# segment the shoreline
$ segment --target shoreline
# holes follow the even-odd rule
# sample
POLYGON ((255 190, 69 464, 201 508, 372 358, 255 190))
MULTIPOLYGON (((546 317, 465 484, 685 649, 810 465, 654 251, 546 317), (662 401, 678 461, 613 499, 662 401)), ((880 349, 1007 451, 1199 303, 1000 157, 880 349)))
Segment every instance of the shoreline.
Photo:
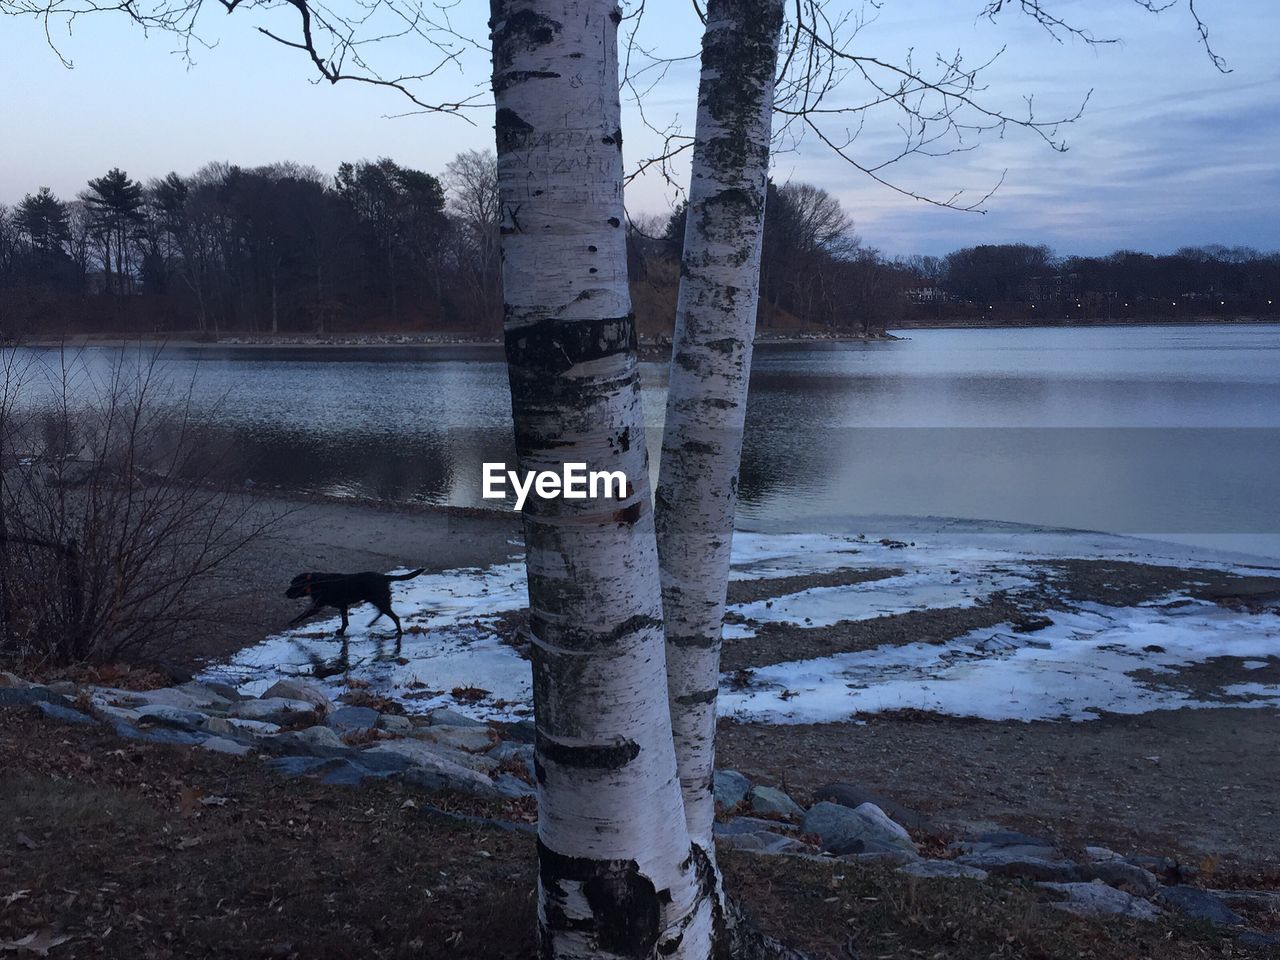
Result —
POLYGON ((1201 316, 1188 318, 1179 317, 1175 318, 1096 319, 1040 318, 999 323, 943 320, 896 326, 891 328, 899 334, 909 333, 915 330, 946 329, 1046 329, 1139 327, 1198 326, 1244 326, 1280 324, 1280 317, 1242 317, 1222 318, 1201 316))

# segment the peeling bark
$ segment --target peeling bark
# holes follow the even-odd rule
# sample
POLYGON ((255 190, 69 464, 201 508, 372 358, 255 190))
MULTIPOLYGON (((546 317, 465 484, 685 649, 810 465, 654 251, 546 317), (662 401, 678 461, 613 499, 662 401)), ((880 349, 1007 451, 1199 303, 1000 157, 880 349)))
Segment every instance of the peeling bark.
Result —
POLYGON ((693 841, 714 858, 712 776, 714 768, 715 701, 719 680, 719 658, 758 291, 775 74, 783 9, 782 0, 711 0, 707 5, 695 142, 656 510, 656 528, 660 553, 672 723, 688 830, 693 841))
POLYGON ((686 830, 668 710, 660 582, 645 449, 643 421, 622 224, 622 167, 616 36, 620 14, 612 0, 493 0, 492 28, 503 264, 505 337, 519 471, 561 470, 565 462, 587 463, 593 470, 622 470, 628 479, 626 499, 530 499, 524 509, 537 735, 540 950, 546 957, 708 957, 713 935, 712 901, 686 830))

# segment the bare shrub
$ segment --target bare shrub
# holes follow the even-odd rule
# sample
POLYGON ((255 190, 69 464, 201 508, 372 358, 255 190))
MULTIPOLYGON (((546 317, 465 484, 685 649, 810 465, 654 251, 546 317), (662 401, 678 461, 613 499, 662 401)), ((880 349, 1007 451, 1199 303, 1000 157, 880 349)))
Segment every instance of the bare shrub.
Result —
POLYGON ((55 359, 7 347, 0 355, 0 655, 53 663, 167 659, 206 622, 211 608, 237 591, 226 574, 228 561, 279 520, 247 494, 209 481, 218 454, 203 442, 192 401, 193 381, 180 390, 163 372, 159 351, 122 350, 105 366, 59 351, 55 359))

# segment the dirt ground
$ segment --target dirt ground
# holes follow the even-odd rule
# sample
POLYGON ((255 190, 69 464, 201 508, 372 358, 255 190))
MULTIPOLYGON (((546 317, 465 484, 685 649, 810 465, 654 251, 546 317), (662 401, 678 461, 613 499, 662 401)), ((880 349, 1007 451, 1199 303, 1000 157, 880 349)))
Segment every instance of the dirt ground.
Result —
MULTIPOLYGON (((51 724, 21 710, 0 710, 0 951, 29 938, 55 958, 348 960, 352 958, 516 958, 534 955, 535 850, 531 836, 449 819, 439 809, 475 816, 528 817, 527 809, 482 806, 385 782, 356 790, 276 777, 257 760, 230 758, 193 749, 123 742, 96 729, 51 724)), ((1117 960, 1157 956, 1170 960, 1257 955, 1207 928, 1168 918, 1153 923, 1082 921, 1049 908, 1037 890, 1023 884, 911 879, 877 867, 723 852, 726 886, 766 931, 816 958, 1016 958, 1117 960)))

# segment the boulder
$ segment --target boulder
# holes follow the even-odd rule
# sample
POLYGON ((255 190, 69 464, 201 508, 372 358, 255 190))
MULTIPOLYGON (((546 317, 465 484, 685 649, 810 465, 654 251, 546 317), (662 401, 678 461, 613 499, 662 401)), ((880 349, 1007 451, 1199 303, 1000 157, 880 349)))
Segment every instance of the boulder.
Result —
POLYGON ((713 784, 714 800, 717 810, 727 810, 731 809, 744 800, 751 787, 751 783, 749 779, 739 772, 731 770, 716 770, 713 775, 713 784))
POLYGON ((487 727, 488 725, 482 721, 476 720, 458 711, 445 707, 441 707, 427 712, 425 715, 430 725, 469 726, 487 727))
POLYGON ((298 754, 322 757, 331 757, 344 754, 350 751, 333 729, 323 725, 314 725, 301 730, 278 734, 270 738, 265 744, 274 754, 298 754))
POLYGON ((977 854, 998 851, 1005 854, 1048 860, 1056 859, 1060 855, 1056 843, 1047 839, 1028 835, 1013 831, 999 830, 986 832, 949 845, 949 849, 965 853, 977 854))
POLYGON ((215 706, 224 706, 230 702, 208 691, 199 694, 176 688, 161 688, 156 690, 142 691, 119 691, 117 695, 123 694, 122 698, 129 706, 160 705, 198 711, 215 706))
POLYGON ((873 803, 895 821, 911 829, 929 831, 932 826, 928 818, 917 812, 862 787, 848 783, 831 783, 817 789, 813 797, 815 802, 827 801, 855 809, 865 803, 873 803))
POLYGON ((900 866, 912 863, 918 859, 916 855, 902 848, 893 847, 839 855, 840 860, 846 862, 882 866, 900 866))
POLYGON ((950 860, 924 859, 911 862, 899 868, 898 873, 926 879, 943 878, 951 879, 956 878, 983 880, 987 879, 988 874, 985 870, 950 860))
POLYGON ((236 756, 244 756, 251 752, 253 748, 249 745, 225 738, 215 736, 207 739, 199 744, 199 749, 236 756))
POLYGON ((466 725, 435 725, 413 731, 412 736, 416 739, 474 753, 484 752, 490 749, 494 743, 487 725, 472 726, 466 725))
POLYGON ((735 834, 721 837, 720 844, 727 848, 761 853, 774 854, 812 853, 814 848, 791 837, 769 831, 735 834))
POLYGON ((770 820, 748 817, 736 817, 724 822, 713 822, 713 832, 715 836, 725 836, 766 831, 775 831, 788 828, 789 825, 770 820))
POLYGON ((505 763, 514 759, 523 764, 530 781, 536 779, 536 771, 534 755, 534 746, 531 744, 502 741, 495 746, 485 755, 499 764, 505 763))
POLYGON ((520 743, 533 745, 536 741, 536 726, 531 720, 521 720, 513 723, 503 725, 500 732, 505 739, 520 743))
POLYGON ((34 685, 23 687, 0 687, 0 706, 28 706, 35 703, 45 702, 68 706, 69 702, 62 696, 42 686, 34 685))
POLYGON ((180 729, 187 729, 201 726, 209 718, 203 713, 188 709, 161 704, 145 704, 134 709, 136 716, 135 722, 145 725, 157 725, 173 727, 180 729))
POLYGON ((758 785, 751 788, 747 796, 752 812, 760 817, 779 817, 787 819, 798 819, 804 816, 804 810, 781 789, 758 785))
POLYGON ((308 701, 288 698, 277 698, 273 698, 245 700, 231 705, 228 711, 229 718, 267 722, 283 726, 315 723, 318 718, 315 706, 308 701))
POLYGON ((277 682, 262 693, 262 698, 279 698, 305 701, 312 704, 319 713, 323 714, 329 712, 332 708, 332 704, 327 694, 317 686, 295 678, 287 678, 277 682))
POLYGON ((414 763, 434 769, 449 771, 455 768, 467 770, 474 773, 489 773, 497 768, 497 762, 484 755, 471 754, 414 739, 382 741, 362 752, 366 753, 383 752, 397 754, 407 758, 414 763))
POLYGON ((1085 846, 1084 851, 1086 856, 1090 862, 1111 861, 1116 861, 1123 860, 1120 854, 1108 848, 1099 846, 1085 846))
POLYGON ((1141 867, 1117 859, 1097 861, 1081 865, 1078 869, 1079 879, 1087 881, 1098 880, 1138 897, 1147 898, 1153 897, 1161 887, 1158 879, 1150 872, 1141 867))
POLYGON ((841 849, 841 853, 875 852, 896 847, 916 854, 916 847, 903 827, 893 821, 873 804, 865 803, 853 809, 834 803, 824 801, 815 805, 805 814, 802 826, 803 833, 819 835, 825 850, 841 849))
POLYGON ((117 736, 128 739, 148 742, 190 746, 198 744, 208 737, 207 732, 184 730, 162 726, 138 727, 125 721, 117 719, 112 722, 112 727, 117 736))
POLYGON ((537 794, 536 788, 524 781, 509 774, 502 773, 493 778, 493 786, 501 795, 512 798, 533 797, 537 794))
POLYGON ((95 725, 97 721, 90 716, 80 711, 55 703, 44 701, 39 701, 32 704, 32 709, 40 713, 47 719, 72 725, 89 726, 95 725))
POLYGON ((1053 861, 1012 852, 994 850, 985 853, 969 854, 956 858, 956 863, 977 868, 998 876, 1040 882, 1073 883, 1083 881, 1078 865, 1066 859, 1053 861))
POLYGON ((0 671, 0 688, 9 689, 21 689, 33 685, 12 673, 5 671, 0 671))
POLYGON ((1070 882, 1066 883, 1049 882, 1038 885, 1056 895, 1050 901, 1053 907, 1084 917, 1097 918, 1120 916, 1151 921, 1159 916, 1159 909, 1148 900, 1136 897, 1100 882, 1096 883, 1070 882))
POLYGON ((280 733, 281 728, 278 724, 261 721, 238 718, 208 717, 200 728, 207 733, 228 738, 241 737, 269 737, 280 733))
POLYGON ((408 717, 395 714, 382 714, 378 722, 378 728, 394 734, 406 735, 414 729, 414 725, 408 717))
POLYGON ((340 734, 366 734, 377 726, 381 716, 377 711, 368 707, 350 706, 342 706, 330 713, 324 722, 340 734))
POLYGON ((1221 898, 1207 891, 1187 885, 1177 885, 1162 888, 1156 898, 1159 903, 1174 909, 1194 919, 1205 920, 1217 926, 1236 926, 1244 923, 1243 918, 1223 902, 1221 898))

